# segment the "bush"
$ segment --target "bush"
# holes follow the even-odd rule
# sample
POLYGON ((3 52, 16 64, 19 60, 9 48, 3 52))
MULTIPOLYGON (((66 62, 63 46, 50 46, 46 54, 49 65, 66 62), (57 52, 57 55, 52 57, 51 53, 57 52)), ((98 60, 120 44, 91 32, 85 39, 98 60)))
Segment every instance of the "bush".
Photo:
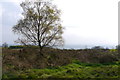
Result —
POLYGON ((15 46, 9 46, 9 49, 20 49, 25 47, 26 46, 17 45, 15 46))
POLYGON ((95 46, 93 47, 91 48, 93 49, 105 49, 101 46, 95 46))
POLYGON ((117 58, 114 56, 110 54, 103 54, 103 56, 102 54, 100 58, 99 56, 99 59, 100 63, 107 63, 112 62, 110 63, 117 61, 117 58))

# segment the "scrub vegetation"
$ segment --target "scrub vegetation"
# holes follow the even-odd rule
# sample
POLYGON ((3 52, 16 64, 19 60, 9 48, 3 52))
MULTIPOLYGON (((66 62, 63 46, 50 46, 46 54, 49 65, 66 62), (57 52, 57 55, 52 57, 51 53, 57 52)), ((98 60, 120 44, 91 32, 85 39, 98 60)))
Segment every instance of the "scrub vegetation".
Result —
POLYGON ((11 46, 10 47, 2 49, 3 57, 3 79, 24 79, 22 78, 29 79, 51 79, 55 78, 70 79, 68 78, 75 79, 85 79, 89 78, 94 79, 92 78, 98 79, 96 78, 105 79, 119 79, 120 75, 120 55, 117 50, 118 49, 80 49, 76 50, 72 49, 61 49, 49 48, 45 47, 43 51, 43 52, 46 56, 45 57, 41 56, 38 58, 37 54, 39 53, 39 47, 35 46, 13 46, 15 47, 11 46))

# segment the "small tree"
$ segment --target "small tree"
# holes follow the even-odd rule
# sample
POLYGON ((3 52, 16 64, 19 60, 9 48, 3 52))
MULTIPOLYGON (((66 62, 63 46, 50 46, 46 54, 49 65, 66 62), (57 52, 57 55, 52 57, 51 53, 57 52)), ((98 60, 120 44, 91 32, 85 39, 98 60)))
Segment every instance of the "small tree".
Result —
POLYGON ((3 49, 4 48, 7 48, 8 46, 8 44, 6 42, 2 44, 3 49))
POLYGON ((120 50, 120 44, 116 46, 116 49, 120 50))
POLYGON ((50 47, 61 45, 63 45, 62 32, 63 34, 63 27, 61 25, 60 14, 60 10, 57 9, 55 5, 51 5, 53 4, 49 1, 46 1, 40 0, 36 2, 34 1, 23 2, 20 4, 23 10, 23 18, 19 20, 17 24, 13 27, 13 32, 19 34, 23 36, 16 41, 16 42, 26 45, 38 45, 40 49, 40 53, 45 46, 50 47))

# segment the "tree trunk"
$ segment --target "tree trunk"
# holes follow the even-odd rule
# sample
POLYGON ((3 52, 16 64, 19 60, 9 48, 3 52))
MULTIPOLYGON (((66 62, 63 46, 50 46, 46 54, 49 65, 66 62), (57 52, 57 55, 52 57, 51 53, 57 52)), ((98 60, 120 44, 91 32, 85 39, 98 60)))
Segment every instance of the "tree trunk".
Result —
MULTIPOLYGON (((43 56, 42 50, 43 48, 41 45, 40 39, 38 42, 39 50, 39 56, 42 55, 43 56)), ((39 35, 38 38, 39 40, 39 35)), ((38 32, 38 34, 39 34, 39 33, 38 32)))
POLYGON ((41 46, 39 46, 39 56, 43 56, 41 57, 46 58, 43 52, 43 47, 41 46))
POLYGON ((39 48, 39 54, 43 56, 42 49, 41 45, 39 48))

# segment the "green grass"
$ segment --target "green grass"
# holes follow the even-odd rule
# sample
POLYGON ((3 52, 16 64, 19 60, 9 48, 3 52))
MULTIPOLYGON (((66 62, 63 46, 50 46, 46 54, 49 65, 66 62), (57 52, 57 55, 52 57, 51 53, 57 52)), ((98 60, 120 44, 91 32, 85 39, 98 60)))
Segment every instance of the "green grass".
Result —
POLYGON ((120 66, 120 62, 113 63, 99 64, 95 63, 97 64, 91 63, 82 63, 78 61, 74 60, 72 64, 69 64, 65 66, 54 67, 50 67, 43 69, 30 69, 22 71, 12 72, 5 73, 3 76, 3 79, 16 78, 25 78, 29 79, 42 78, 119 78, 120 74, 119 73, 120 66))

